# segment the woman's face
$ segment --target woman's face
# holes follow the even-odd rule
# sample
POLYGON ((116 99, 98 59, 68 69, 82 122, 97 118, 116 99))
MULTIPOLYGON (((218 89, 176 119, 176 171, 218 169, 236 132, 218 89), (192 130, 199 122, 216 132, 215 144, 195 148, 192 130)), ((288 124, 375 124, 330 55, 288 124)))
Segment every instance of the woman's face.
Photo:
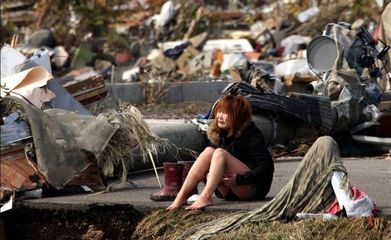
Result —
POLYGON ((218 111, 216 115, 217 124, 219 128, 226 129, 228 128, 228 114, 220 111, 218 111))

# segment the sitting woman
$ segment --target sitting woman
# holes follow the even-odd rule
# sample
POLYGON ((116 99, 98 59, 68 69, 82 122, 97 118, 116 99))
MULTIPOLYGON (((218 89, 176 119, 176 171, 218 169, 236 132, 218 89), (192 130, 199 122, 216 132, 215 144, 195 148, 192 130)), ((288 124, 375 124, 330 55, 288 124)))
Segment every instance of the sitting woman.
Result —
POLYGON ((195 202, 185 209, 192 210, 200 209, 213 204, 213 200, 212 196, 215 191, 216 196, 229 200, 260 200, 264 198, 269 191, 273 178, 274 166, 272 158, 265 145, 263 135, 252 121, 252 112, 251 105, 245 97, 229 95, 221 98, 215 107, 213 113, 214 118, 211 123, 208 130, 208 138, 211 143, 199 156, 191 168, 183 184, 181 189, 173 202, 167 209, 172 210, 179 208, 187 203, 187 199, 192 191, 196 188, 198 184, 206 178, 207 179, 205 187, 195 202))

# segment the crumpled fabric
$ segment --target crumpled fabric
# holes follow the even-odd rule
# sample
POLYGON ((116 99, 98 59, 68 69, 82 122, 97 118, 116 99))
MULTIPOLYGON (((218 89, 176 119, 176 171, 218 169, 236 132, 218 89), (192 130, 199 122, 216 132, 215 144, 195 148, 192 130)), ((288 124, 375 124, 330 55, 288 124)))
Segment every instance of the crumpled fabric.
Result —
POLYGON ((92 163, 87 160, 87 152, 97 157, 101 154, 105 146, 117 130, 117 127, 109 123, 103 119, 99 119, 93 116, 83 115, 60 109, 50 109, 43 111, 33 106, 18 98, 10 97, 21 104, 31 129, 37 160, 38 169, 45 177, 48 183, 58 189, 64 186, 68 182, 78 175, 92 163))
MULTIPOLYGON (((325 211, 333 200, 335 196, 331 183, 331 178, 334 171, 347 172, 341 161, 338 145, 330 136, 324 136, 317 139, 304 157, 291 179, 277 195, 269 202, 261 207, 248 212, 244 211, 234 213, 222 218, 209 222, 195 226, 186 231, 179 239, 205 239, 216 233, 231 230, 248 221, 287 220, 293 219, 299 212, 314 213, 325 211)), ((349 186, 346 183, 341 186, 349 186)))

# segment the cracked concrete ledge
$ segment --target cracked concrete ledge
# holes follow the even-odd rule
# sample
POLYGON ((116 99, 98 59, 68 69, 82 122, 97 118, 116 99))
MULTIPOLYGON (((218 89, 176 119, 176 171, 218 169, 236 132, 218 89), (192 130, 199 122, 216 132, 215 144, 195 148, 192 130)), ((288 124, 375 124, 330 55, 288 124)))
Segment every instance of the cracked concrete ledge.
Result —
MULTIPOLYGON (((215 102, 218 98, 225 87, 233 81, 219 80, 214 81, 203 81, 181 82, 170 82, 166 84, 168 88, 166 93, 163 98, 164 103, 175 103, 192 101, 196 101, 215 102)), ((144 90, 144 84, 139 82, 135 82, 131 83, 109 83, 110 91, 115 101, 119 100, 131 103, 143 103, 146 98, 144 90)))
MULTIPOLYGON (((87 210, 97 207, 115 206, 129 208, 133 208, 139 212, 144 212, 149 210, 166 208, 171 202, 154 202, 149 199, 149 195, 159 190, 158 184, 153 172, 143 172, 138 174, 129 175, 128 180, 132 181, 137 187, 129 187, 102 194, 88 194, 70 195, 37 199, 33 199, 20 201, 15 204, 15 208, 23 207, 32 209, 63 210, 87 210)), ((391 160, 368 158, 369 159, 357 158, 343 158, 344 164, 348 171, 350 182, 352 186, 356 186, 361 190, 368 193, 380 210, 382 215, 387 216, 391 216, 391 207, 389 199, 391 199, 391 191, 387 187, 391 180, 391 160)), ((274 178, 271 189, 266 199, 262 201, 226 201, 215 198, 215 205, 204 209, 207 211, 225 211, 252 210, 258 208, 272 199, 285 185, 290 179, 300 162, 298 159, 291 160, 285 159, 281 159, 275 162, 275 171, 274 178)), ((162 183, 164 182, 163 172, 159 170, 159 177, 162 183)), ((201 191, 204 185, 200 184, 198 190, 201 191)))

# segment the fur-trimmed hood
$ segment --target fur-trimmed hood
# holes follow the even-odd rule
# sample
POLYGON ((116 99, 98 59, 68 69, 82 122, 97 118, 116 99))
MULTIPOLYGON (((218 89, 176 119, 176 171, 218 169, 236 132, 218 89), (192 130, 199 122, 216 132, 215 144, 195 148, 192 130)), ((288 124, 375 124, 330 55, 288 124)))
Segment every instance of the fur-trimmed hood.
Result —
MULTIPOLYGON (((213 119, 210 124, 207 131, 207 136, 210 142, 215 145, 218 145, 220 140, 219 130, 216 119, 213 119)), ((241 126, 235 135, 235 138, 239 138, 248 127, 250 126, 251 120, 248 120, 241 126)))

